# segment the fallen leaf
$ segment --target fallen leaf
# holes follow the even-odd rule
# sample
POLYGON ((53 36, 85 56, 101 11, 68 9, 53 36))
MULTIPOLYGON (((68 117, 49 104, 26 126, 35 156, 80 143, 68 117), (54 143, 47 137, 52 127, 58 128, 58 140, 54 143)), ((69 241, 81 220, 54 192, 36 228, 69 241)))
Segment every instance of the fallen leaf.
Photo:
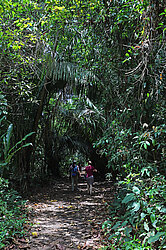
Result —
POLYGON ((30 248, 30 246, 26 244, 27 245, 19 245, 19 249, 25 249, 30 248))
POLYGON ((36 232, 32 232, 32 236, 34 237, 38 237, 38 233, 36 232))
POLYGON ((60 250, 65 250, 63 246, 59 244, 56 244, 56 248, 60 250))
POLYGON ((19 245, 19 242, 15 239, 13 239, 13 243, 17 245, 19 245))
POLYGON ((28 239, 22 238, 21 239, 20 237, 19 242, 23 243, 27 243, 28 241, 28 239))

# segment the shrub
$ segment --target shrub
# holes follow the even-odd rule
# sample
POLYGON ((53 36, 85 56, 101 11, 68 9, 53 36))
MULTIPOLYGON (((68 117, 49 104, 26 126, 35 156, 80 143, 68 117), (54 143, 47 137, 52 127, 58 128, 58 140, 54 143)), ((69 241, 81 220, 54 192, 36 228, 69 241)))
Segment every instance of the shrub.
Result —
POLYGON ((24 227, 27 222, 27 212, 25 208, 25 203, 15 190, 13 190, 9 189, 9 185, 8 181, 2 178, 0 178, 0 248, 4 248, 7 245, 11 243, 14 238, 22 237, 27 233, 25 232, 24 227))
POLYGON ((159 174, 151 178, 144 178, 143 173, 141 174, 131 174, 126 177, 124 181, 119 182, 118 187, 118 192, 117 197, 114 201, 109 207, 110 211, 110 219, 103 224, 103 229, 108 239, 111 243, 112 247, 116 247, 110 249, 117 249, 120 247, 119 249, 164 249, 165 244, 166 240, 166 206, 165 208, 166 200, 166 182, 165 177, 159 174))

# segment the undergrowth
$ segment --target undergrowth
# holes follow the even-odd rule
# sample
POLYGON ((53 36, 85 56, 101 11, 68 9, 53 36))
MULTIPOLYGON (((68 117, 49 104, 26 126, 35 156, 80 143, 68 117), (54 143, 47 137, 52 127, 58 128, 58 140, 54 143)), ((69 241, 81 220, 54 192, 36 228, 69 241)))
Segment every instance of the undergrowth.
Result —
POLYGON ((28 212, 25 207, 25 203, 19 195, 15 190, 9 189, 9 185, 8 180, 2 179, 4 178, 0 178, 0 249, 2 249, 12 243, 14 239, 20 238, 26 235, 26 231, 25 226, 27 222, 27 212, 28 212))
POLYGON ((103 230, 105 233, 105 238, 107 242, 106 246, 102 249, 113 249, 119 250, 123 249, 128 250, 143 250, 166 249, 166 182, 165 177, 159 174, 151 178, 144 178, 139 174, 130 174, 125 180, 118 183, 117 190, 117 195, 113 202, 109 204, 110 218, 104 222, 103 226, 103 230))

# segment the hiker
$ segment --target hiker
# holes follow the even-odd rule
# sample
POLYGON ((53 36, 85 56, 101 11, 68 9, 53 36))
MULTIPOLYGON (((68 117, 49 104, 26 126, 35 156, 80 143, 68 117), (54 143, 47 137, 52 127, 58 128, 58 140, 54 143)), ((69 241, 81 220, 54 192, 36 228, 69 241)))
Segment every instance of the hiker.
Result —
POLYGON ((85 169, 86 173, 86 177, 87 185, 88 192, 91 196, 92 192, 92 186, 94 182, 94 179, 93 172, 97 172, 97 169, 94 168, 94 166, 92 166, 92 162, 90 161, 88 161, 88 167, 87 165, 85 169))
POLYGON ((71 181, 71 174, 72 164, 71 162, 69 169, 69 181, 71 181))
POLYGON ((79 170, 78 166, 77 166, 75 161, 74 160, 71 166, 70 165, 70 169, 71 181, 72 191, 76 190, 76 191, 78 190, 77 186, 78 182, 78 176, 81 176, 81 174, 79 170))
POLYGON ((82 166, 80 162, 78 164, 79 171, 81 172, 82 170, 82 166))

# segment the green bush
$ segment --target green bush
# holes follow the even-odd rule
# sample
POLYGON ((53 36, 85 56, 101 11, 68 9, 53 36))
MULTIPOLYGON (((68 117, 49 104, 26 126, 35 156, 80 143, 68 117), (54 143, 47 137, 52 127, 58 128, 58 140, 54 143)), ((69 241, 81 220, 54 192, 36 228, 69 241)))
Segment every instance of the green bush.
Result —
POLYGON ((113 170, 108 175, 109 179, 111 175, 115 174, 118 185, 118 189, 117 196, 113 203, 109 205, 110 213, 110 218, 103 225, 103 229, 108 240, 111 244, 108 248, 113 249, 164 249, 164 245, 166 241, 166 197, 165 162, 166 150, 165 146, 166 132, 166 125, 164 124, 149 127, 146 123, 139 131, 133 132, 131 128, 124 128, 121 122, 117 120, 112 121, 109 128, 105 132, 102 138, 99 139, 94 145, 100 154, 106 156, 108 160, 108 169, 113 170))
POLYGON ((148 179, 144 178, 143 174, 131 174, 123 181, 119 182, 118 186, 118 190, 117 197, 114 201, 109 207, 110 211, 110 219, 103 224, 103 229, 108 239, 111 243, 112 249, 164 249, 166 241, 166 206, 165 208, 166 200, 166 182, 165 177, 159 174, 153 177, 148 179))
POLYGON ((9 189, 9 185, 8 181, 2 178, 0 178, 0 248, 4 248, 6 246, 11 243, 14 238, 22 237, 27 233, 24 229, 24 227, 27 222, 27 212, 25 208, 25 203, 15 190, 9 189))
POLYGON ((123 127, 121 123, 114 119, 110 125, 110 127, 106 130, 104 135, 94 145, 100 154, 106 156, 108 160, 108 169, 111 169, 119 175, 123 178, 131 172, 138 173, 141 171, 145 171, 150 174, 154 174, 159 171, 161 174, 166 175, 165 165, 166 149, 165 145, 166 135, 166 125, 162 124, 159 126, 153 126, 146 130, 142 128, 139 132, 132 132, 130 127, 129 129, 123 127))

